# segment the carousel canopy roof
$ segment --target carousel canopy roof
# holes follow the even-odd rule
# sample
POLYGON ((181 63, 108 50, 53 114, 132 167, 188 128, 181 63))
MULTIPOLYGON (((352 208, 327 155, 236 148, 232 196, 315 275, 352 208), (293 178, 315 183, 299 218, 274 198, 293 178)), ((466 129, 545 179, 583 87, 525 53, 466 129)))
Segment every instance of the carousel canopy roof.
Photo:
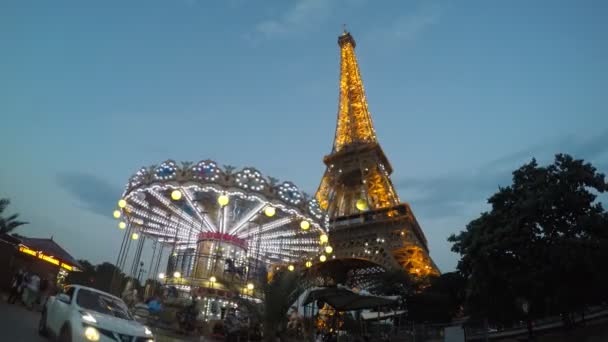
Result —
POLYGON ((142 168, 130 178, 115 217, 125 221, 119 225, 123 229, 129 224, 137 231, 162 243, 175 244, 178 249, 196 248, 197 239, 214 235, 232 237, 248 248, 248 256, 265 259, 269 262, 290 262, 307 257, 313 257, 320 252, 319 237, 325 233, 327 218, 317 201, 304 193, 294 184, 288 181, 280 182, 275 178, 263 176, 257 169, 250 167, 239 169, 229 166, 221 167, 211 159, 194 163, 168 160, 160 164, 142 168))

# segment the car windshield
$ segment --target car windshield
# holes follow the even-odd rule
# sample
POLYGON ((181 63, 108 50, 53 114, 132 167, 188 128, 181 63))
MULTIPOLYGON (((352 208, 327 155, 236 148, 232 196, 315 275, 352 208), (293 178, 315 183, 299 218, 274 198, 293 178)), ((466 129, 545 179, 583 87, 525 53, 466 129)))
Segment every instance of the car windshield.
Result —
POLYGON ((125 304, 121 300, 96 292, 84 289, 79 289, 77 296, 77 304, 82 308, 104 314, 110 315, 131 321, 132 319, 125 304))

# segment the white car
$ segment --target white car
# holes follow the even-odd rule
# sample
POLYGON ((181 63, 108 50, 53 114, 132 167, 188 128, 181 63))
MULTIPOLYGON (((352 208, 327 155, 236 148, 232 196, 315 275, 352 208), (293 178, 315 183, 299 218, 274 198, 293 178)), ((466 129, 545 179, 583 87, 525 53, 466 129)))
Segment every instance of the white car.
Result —
POLYGON ((39 325, 39 333, 44 336, 56 337, 61 342, 146 342, 154 342, 152 331, 132 318, 125 303, 120 299, 110 294, 95 289, 77 285, 66 286, 64 292, 49 298, 43 310, 39 325))

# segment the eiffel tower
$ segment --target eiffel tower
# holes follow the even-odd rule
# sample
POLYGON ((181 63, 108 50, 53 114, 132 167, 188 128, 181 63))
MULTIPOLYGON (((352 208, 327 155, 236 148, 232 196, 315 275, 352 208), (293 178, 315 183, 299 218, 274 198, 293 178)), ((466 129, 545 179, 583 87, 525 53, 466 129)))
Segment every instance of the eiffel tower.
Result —
POLYGON ((327 211, 329 217, 330 243, 333 247, 336 258, 356 258, 371 261, 387 270, 404 269, 413 276, 422 277, 439 274, 439 270, 430 257, 426 239, 409 205, 401 202, 391 180, 392 167, 378 142, 371 118, 355 53, 355 41, 350 33, 345 30, 338 40, 341 55, 340 72, 340 92, 336 131, 332 152, 323 159, 327 167, 315 196, 321 207, 327 211))

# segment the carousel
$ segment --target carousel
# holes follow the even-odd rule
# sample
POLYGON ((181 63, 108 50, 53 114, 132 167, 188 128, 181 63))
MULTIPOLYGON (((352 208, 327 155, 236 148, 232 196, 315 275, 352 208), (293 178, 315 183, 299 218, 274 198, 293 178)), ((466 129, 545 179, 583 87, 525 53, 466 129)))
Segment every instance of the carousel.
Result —
POLYGON ((138 279, 144 271, 149 278, 155 278, 163 287, 173 289, 183 296, 198 298, 207 319, 221 319, 226 309, 238 307, 237 297, 257 301, 262 299, 261 285, 278 270, 301 271, 328 260, 332 251, 326 231, 327 218, 316 200, 303 193, 295 184, 262 175, 256 168, 248 167, 238 170, 230 166, 221 167, 214 161, 206 160, 195 163, 179 163, 169 160, 160 164, 142 168, 131 177, 113 215, 118 221, 118 227, 125 231, 116 264, 127 274, 138 279))

